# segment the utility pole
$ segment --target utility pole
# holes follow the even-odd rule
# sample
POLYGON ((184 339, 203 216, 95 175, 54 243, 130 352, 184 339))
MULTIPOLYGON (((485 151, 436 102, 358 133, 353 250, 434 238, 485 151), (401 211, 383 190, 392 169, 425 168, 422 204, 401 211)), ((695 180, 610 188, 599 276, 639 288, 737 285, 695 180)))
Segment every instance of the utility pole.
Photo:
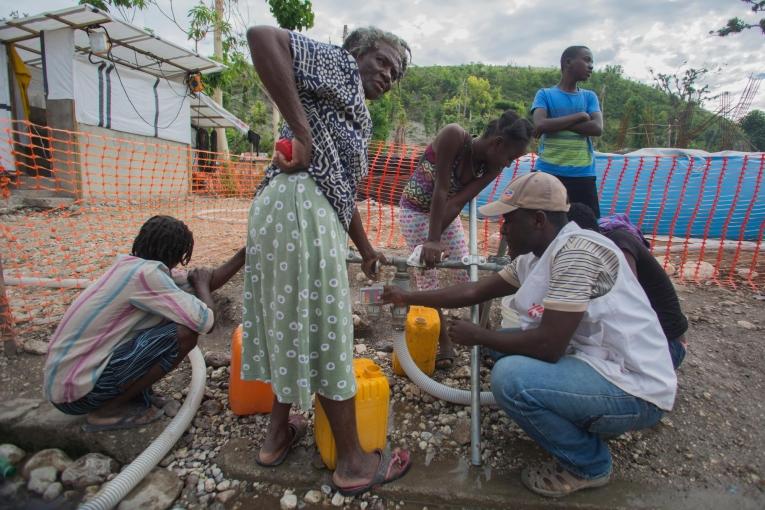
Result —
MULTIPOLYGON (((222 41, 222 36, 220 24, 216 22, 214 33, 214 55, 220 62, 223 56, 222 41)), ((224 155, 227 160, 229 151, 226 135, 225 128, 216 128, 216 134, 218 147, 218 151, 224 155)), ((224 0, 215 0, 215 9, 218 20, 223 20, 224 12, 224 0)), ((214 88, 213 99, 217 103, 223 107, 223 95, 221 87, 214 88)))

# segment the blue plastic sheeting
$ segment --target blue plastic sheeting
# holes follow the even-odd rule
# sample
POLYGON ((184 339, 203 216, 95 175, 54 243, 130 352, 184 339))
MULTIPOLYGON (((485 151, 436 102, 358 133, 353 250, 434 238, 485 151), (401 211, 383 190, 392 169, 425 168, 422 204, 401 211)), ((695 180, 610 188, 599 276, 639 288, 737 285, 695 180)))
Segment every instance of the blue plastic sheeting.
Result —
MULTIPOLYGON (((758 241, 765 219, 765 153, 716 153, 703 156, 685 153, 678 156, 654 155, 624 155, 596 153, 597 186, 602 190, 600 197, 601 214, 606 215, 616 212, 628 213, 632 221, 637 224, 642 217, 641 228, 645 234, 671 235, 686 238, 709 238, 758 241)), ((477 197, 479 207, 488 202, 490 195, 495 201, 515 174, 519 176, 532 170, 533 158, 526 156, 506 169, 498 178, 498 186, 493 181, 477 197)), ((462 210, 467 215, 469 205, 462 210)))

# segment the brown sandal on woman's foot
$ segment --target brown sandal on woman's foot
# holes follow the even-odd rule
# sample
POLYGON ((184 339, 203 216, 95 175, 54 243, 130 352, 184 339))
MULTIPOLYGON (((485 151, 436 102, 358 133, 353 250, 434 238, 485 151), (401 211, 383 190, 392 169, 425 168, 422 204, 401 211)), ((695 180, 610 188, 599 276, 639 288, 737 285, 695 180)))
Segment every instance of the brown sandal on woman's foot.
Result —
POLYGON ((406 474, 411 467, 412 463, 409 451, 404 449, 396 448, 388 454, 379 449, 374 452, 381 458, 376 471, 368 483, 355 486, 342 487, 338 486, 333 482, 332 484, 342 496, 354 496, 362 494, 378 486, 392 482, 401 478, 406 474), (395 468, 399 468, 396 473, 392 472, 395 468))
POLYGON ((262 462, 259 458, 259 453, 255 456, 255 463, 262 467, 276 467, 282 464, 293 447, 306 435, 307 429, 307 422, 305 418, 300 415, 291 415, 288 419, 288 431, 292 436, 290 442, 284 449, 277 459, 269 463, 262 462))

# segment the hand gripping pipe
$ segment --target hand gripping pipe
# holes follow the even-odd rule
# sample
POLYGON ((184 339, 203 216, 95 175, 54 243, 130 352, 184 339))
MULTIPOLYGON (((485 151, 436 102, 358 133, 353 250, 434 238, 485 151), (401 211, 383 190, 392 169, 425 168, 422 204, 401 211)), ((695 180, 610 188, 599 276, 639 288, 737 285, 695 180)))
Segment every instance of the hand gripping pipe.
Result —
POLYGON ((206 368, 203 356, 199 348, 195 347, 188 355, 192 366, 192 375, 189 392, 183 404, 178 413, 164 430, 139 456, 111 481, 105 484, 94 498, 80 506, 78 510, 109 510, 115 507, 167 454, 189 426, 202 400, 206 383, 206 368))
MULTIPOLYGON (((461 405, 472 405, 472 391, 454 388, 448 386, 434 380, 425 374, 416 364, 410 355, 404 334, 394 337, 394 350, 403 370, 411 381, 427 393, 438 399, 461 405)), ((406 257, 388 256, 385 265, 395 266, 399 272, 405 273, 408 266, 406 257)), ((469 266, 462 261, 445 260, 435 265, 440 268, 465 269, 469 266)), ((483 270, 498 271, 502 269, 505 264, 491 261, 479 262, 477 268, 483 270)), ((490 391, 484 391, 479 394, 480 405, 497 405, 494 396, 490 391)), ((350 251, 347 259, 347 263, 361 263, 362 259, 357 253, 350 251)), ((507 260, 498 257, 498 261, 507 260)))

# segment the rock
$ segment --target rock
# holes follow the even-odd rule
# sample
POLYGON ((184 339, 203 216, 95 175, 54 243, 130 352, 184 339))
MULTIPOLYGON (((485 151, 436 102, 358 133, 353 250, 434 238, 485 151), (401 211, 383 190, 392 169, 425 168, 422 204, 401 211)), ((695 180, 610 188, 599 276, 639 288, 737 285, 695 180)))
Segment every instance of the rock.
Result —
POLYGON ((215 491, 216 485, 215 480, 210 478, 209 478, 204 481, 204 488, 205 492, 209 493, 213 493, 215 491))
POLYGON ((63 472, 72 462, 71 458, 60 449, 45 449, 47 450, 42 450, 33 455, 25 464, 22 470, 22 476, 25 478, 29 478, 30 472, 36 468, 50 466, 55 468, 57 472, 63 472))
POLYGON ((61 479, 64 484, 69 487, 81 489, 91 485, 100 484, 104 483, 109 475, 116 472, 119 468, 118 463, 113 459, 102 454, 96 453, 91 453, 81 457, 69 466, 62 474, 61 479))
POLYGON ((231 482, 228 480, 224 480, 222 481, 216 485, 216 491, 222 492, 230 489, 231 487, 231 482))
POLYGON ((44 492, 42 496, 45 501, 52 501, 58 498, 63 492, 63 485, 59 482, 55 482, 50 484, 44 492))
POLYGON ((27 340, 22 343, 22 348, 25 352, 38 355, 46 355, 48 350, 48 343, 43 341, 37 340, 27 340))
POLYGON ((170 507, 180 493, 183 483, 172 472, 162 469, 155 469, 136 486, 122 501, 117 508, 117 510, 164 510, 170 507))
POLYGON ((452 435, 452 439, 460 445, 464 445, 469 444, 471 439, 470 434, 470 420, 466 418, 458 419, 454 425, 452 435))
POLYGON ((175 453, 171 452, 161 460, 159 464, 162 467, 168 467, 175 459, 175 453))
POLYGON ((670 276, 674 275, 676 269, 674 265, 671 261, 671 258, 666 255, 655 255, 654 257, 662 268, 664 268, 665 272, 670 276))
POLYGON ((207 415, 212 416, 219 414, 223 410, 223 406, 219 401, 215 400, 207 400, 200 405, 200 410, 207 415))
POLYGON ((37 409, 46 402, 39 399, 18 398, 16 399, 11 399, 0 402, 0 424, 10 424, 20 419, 26 415, 31 411, 37 409))
POLYGON ((461 366, 454 371, 452 377, 456 379, 470 379, 471 377, 470 368, 467 366, 461 366))
POLYGON ((14 465, 18 463, 26 454, 26 452, 20 448, 12 444, 2 444, 0 447, 0 457, 6 458, 10 463, 14 465))
POLYGON ((24 481, 18 477, 12 480, 5 480, 5 482, 0 484, 0 500, 5 501, 9 501, 15 499, 20 492, 24 486, 24 481))
POLYGON ((713 265, 705 261, 701 261, 689 262, 682 266, 682 277, 686 280, 695 280, 701 282, 709 281, 715 274, 715 269, 713 265))
POLYGON ((56 481, 57 477, 57 471, 55 467, 51 466, 45 466, 43 467, 36 468, 30 472, 27 487, 28 490, 37 494, 42 495, 52 483, 56 481))
POLYGON ((759 277, 759 273, 756 271, 751 271, 750 268, 736 268, 736 272, 739 277, 743 279, 750 279, 754 280, 759 277))
POLYGON ((361 355, 367 352, 367 346, 364 344, 356 344, 354 347, 355 353, 361 355))
POLYGON ((92 499, 98 493, 100 489, 100 485, 93 485, 85 488, 84 495, 83 493, 82 503, 86 502, 92 499))
POLYGON ((321 491, 324 495, 329 496, 332 494, 332 489, 330 485, 325 484, 320 487, 321 491))
POLYGON ((336 492, 332 498, 331 503, 332 506, 337 507, 342 507, 345 503, 345 498, 340 492, 336 492))
POLYGON ((205 430, 209 428, 210 426, 210 422, 208 417, 204 416, 197 416, 193 421, 193 426, 199 429, 205 430))
POLYGON ((280 500, 280 506, 282 510, 293 510, 297 508, 297 495, 293 494, 285 492, 285 493, 280 500))
POLYGON ((219 492, 216 497, 216 500, 224 504, 225 504, 232 499, 237 496, 239 490, 235 489, 231 489, 219 492))
POLYGON ((172 417, 176 416, 181 407, 181 403, 173 398, 167 402, 163 408, 165 415, 172 418, 172 417))
POLYGON ((747 330, 756 330, 757 328, 758 327, 750 322, 744 320, 740 320, 735 324, 740 327, 747 330))
POLYGON ((322 501, 323 497, 321 492, 317 490, 309 490, 305 495, 303 499, 306 503, 311 504, 318 504, 322 501))
POLYGON ((209 351, 205 353, 204 358, 206 365, 215 368, 225 367, 230 365, 231 361, 231 357, 230 353, 226 352, 216 351, 209 351))

